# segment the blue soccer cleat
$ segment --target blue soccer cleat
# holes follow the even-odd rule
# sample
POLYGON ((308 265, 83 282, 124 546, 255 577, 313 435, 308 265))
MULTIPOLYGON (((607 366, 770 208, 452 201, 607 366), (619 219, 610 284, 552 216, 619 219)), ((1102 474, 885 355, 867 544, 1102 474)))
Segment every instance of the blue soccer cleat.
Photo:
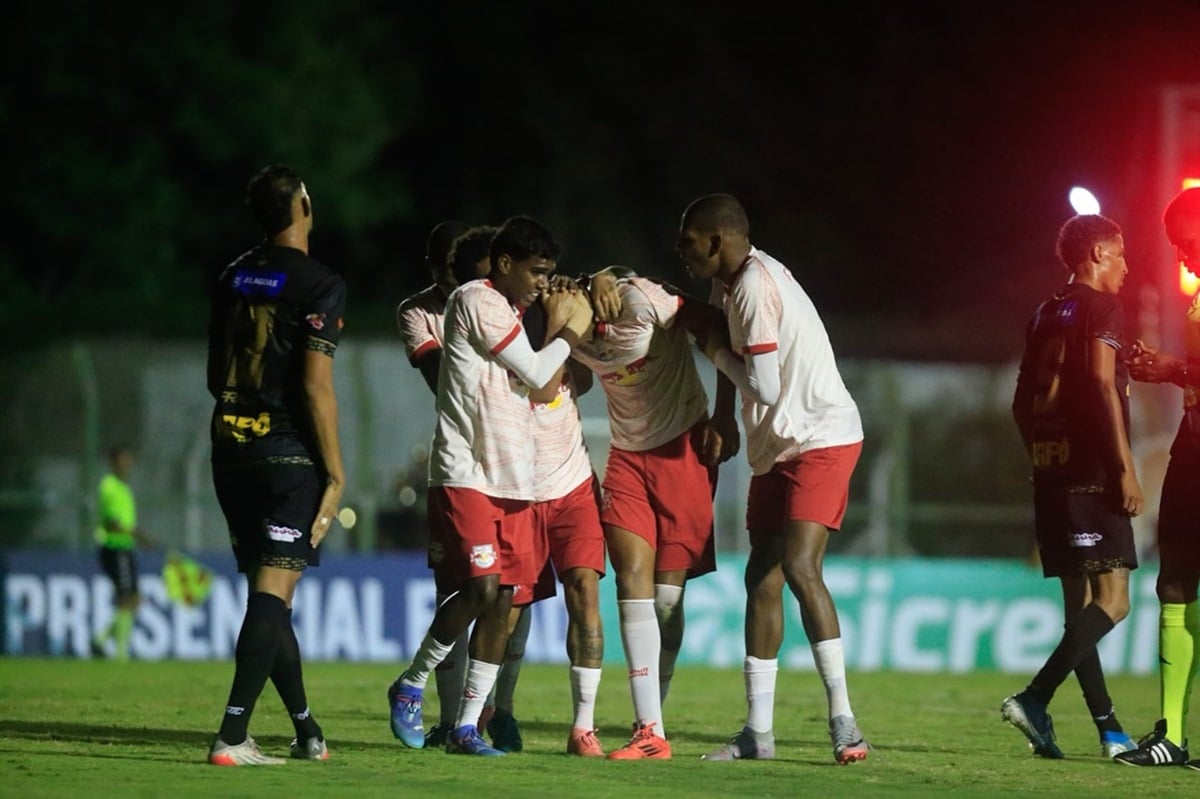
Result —
POLYGON ((390 709, 390 722, 393 735, 409 748, 420 749, 425 746, 425 732, 423 726, 423 693, 421 689, 403 685, 398 681, 390 686, 387 693, 390 709))
POLYGON ((445 752, 452 754, 462 754, 493 757, 505 756, 505 752, 490 745, 481 737, 475 725, 465 725, 450 733, 446 741, 445 752))

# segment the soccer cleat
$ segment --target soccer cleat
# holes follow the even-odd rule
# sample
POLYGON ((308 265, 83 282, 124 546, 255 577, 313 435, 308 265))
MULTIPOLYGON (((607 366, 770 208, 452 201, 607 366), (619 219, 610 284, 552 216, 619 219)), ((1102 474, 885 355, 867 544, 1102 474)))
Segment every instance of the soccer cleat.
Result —
POLYGON ((854 717, 849 715, 840 715, 835 717, 830 722, 829 729, 835 761, 842 766, 854 762, 866 760, 870 748, 856 724, 854 717))
POLYGON ((713 752, 702 756, 703 760, 718 761, 728 761, 740 759, 773 759, 775 755, 775 747, 774 742, 764 744, 757 742, 752 731, 748 727, 744 727, 741 731, 736 734, 725 744, 713 752))
POLYGON ((633 734, 629 742, 624 746, 608 754, 606 758, 621 760, 644 759, 671 759, 671 744, 664 738, 654 733, 655 722, 637 724, 633 725, 633 734))
POLYGON ((1153 731, 1139 740, 1137 748, 1115 755, 1112 760, 1125 765, 1136 766, 1187 766, 1189 758, 1186 744, 1181 748, 1166 738, 1166 719, 1160 719, 1156 723, 1153 731))
POLYGON ((420 749, 424 747, 425 737, 423 726, 423 701, 421 689, 405 686, 398 681, 390 686, 387 694, 390 707, 390 721, 392 732, 402 743, 411 748, 420 749))
POLYGON ((297 739, 293 739, 290 744, 290 757, 294 759, 303 759, 323 761, 329 759, 329 751, 323 737, 317 736, 305 738, 303 744, 297 739))
POLYGON ((493 745, 501 751, 513 753, 523 751, 523 742, 518 723, 514 716, 509 712, 498 709, 486 724, 486 729, 492 740, 493 745))
POLYGON ((1183 764, 1186 767, 1193 770, 1200 771, 1200 759, 1194 759, 1190 760, 1183 764))
POLYGON ((1025 691, 1004 699, 1001 708, 1001 714, 1003 719, 1021 731, 1027 738, 1035 755, 1049 759, 1061 759, 1065 756, 1057 745, 1051 717, 1044 705, 1029 697, 1025 691))
POLYGON ((567 745, 567 753, 583 757, 603 757, 604 753, 601 745, 596 736, 596 731, 579 728, 572 728, 567 745))
POLYGON ((453 722, 440 722, 432 727, 426 734, 424 744, 425 748, 439 748, 444 746, 448 736, 452 729, 453 722))
POLYGON ((449 733, 446 740, 445 751, 451 754, 462 754, 493 757, 504 756, 505 752, 489 745, 480 735, 476 726, 472 725, 466 725, 449 733))
POLYGON ((253 738, 249 736, 242 743, 235 745, 228 745, 217 736, 214 740, 208 755, 208 764, 220 766, 261 766, 286 764, 286 759, 274 757, 263 754, 253 738))
POLYGON ((1100 732, 1100 739, 1102 756, 1110 759, 1121 753, 1136 749, 1137 745, 1125 731, 1115 731, 1107 730, 1100 732))

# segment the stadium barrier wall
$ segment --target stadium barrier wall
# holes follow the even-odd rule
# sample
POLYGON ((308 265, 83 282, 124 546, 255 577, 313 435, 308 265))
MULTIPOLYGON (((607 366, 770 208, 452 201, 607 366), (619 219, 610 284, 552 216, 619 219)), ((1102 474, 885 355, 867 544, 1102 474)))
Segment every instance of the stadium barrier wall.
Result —
MULTIPOLYGON (((1063 625, 1058 581, 1043 579, 1038 568, 1012 560, 866 559, 830 556, 826 561, 826 579, 840 611, 847 666, 852 669, 942 673, 984 670, 1029 674, 1035 672, 1057 643, 1063 625)), ((306 660, 403 663, 413 654, 434 611, 434 586, 422 555, 405 553, 365 557, 354 555, 329 557, 300 581, 294 605, 294 622, 306 660)), ((112 587, 92 556, 59 552, 11 551, 2 556, 3 651, 10 656, 88 657, 90 637, 111 621, 112 587)), ((133 658, 148 659, 231 659, 245 604, 246 586, 230 557, 204 557, 214 574, 211 591, 203 602, 191 607, 168 599, 162 578, 163 554, 151 552, 139 555, 141 603, 131 647, 133 658)), ((689 582, 685 596, 686 630, 678 664, 738 668, 743 660, 744 555, 722 555, 716 572, 689 582)), ((1133 572, 1131 616, 1104 639, 1100 649, 1107 673, 1149 674, 1157 667, 1158 605, 1154 592, 1155 568, 1133 572)), ((566 612, 560 596, 536 604, 526 657, 529 662, 565 663, 566 612)), ((786 597, 786 635, 779 658, 783 669, 814 669, 796 602, 786 597)), ((606 663, 623 664, 612 572, 601 581, 606 663)))

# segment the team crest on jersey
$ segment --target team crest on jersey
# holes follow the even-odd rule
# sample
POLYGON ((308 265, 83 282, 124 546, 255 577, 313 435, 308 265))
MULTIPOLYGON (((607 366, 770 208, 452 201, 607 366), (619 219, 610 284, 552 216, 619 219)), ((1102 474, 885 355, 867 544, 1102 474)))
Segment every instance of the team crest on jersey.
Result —
POLYGON ((326 316, 324 313, 314 313, 306 316, 305 319, 308 324, 315 330, 321 331, 324 328, 326 316))
POLYGON ((495 565, 497 559, 494 547, 491 544, 473 545, 470 554, 470 560, 472 564, 478 568, 489 568, 495 565))

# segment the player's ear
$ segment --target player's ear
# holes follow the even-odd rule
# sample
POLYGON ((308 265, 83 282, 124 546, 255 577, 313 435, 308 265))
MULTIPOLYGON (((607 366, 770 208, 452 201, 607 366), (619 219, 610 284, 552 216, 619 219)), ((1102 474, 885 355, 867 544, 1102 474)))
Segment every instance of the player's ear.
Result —
POLYGON ((721 249, 723 238, 720 233, 714 233, 709 237, 710 245, 708 255, 712 257, 718 254, 721 249))
POLYGON ((301 198, 301 205, 303 216, 306 218, 311 215, 311 209, 308 197, 303 195, 301 198))
POLYGON ((498 272, 500 274, 507 275, 511 271, 512 261, 511 257, 506 254, 501 254, 494 260, 494 267, 498 272))

